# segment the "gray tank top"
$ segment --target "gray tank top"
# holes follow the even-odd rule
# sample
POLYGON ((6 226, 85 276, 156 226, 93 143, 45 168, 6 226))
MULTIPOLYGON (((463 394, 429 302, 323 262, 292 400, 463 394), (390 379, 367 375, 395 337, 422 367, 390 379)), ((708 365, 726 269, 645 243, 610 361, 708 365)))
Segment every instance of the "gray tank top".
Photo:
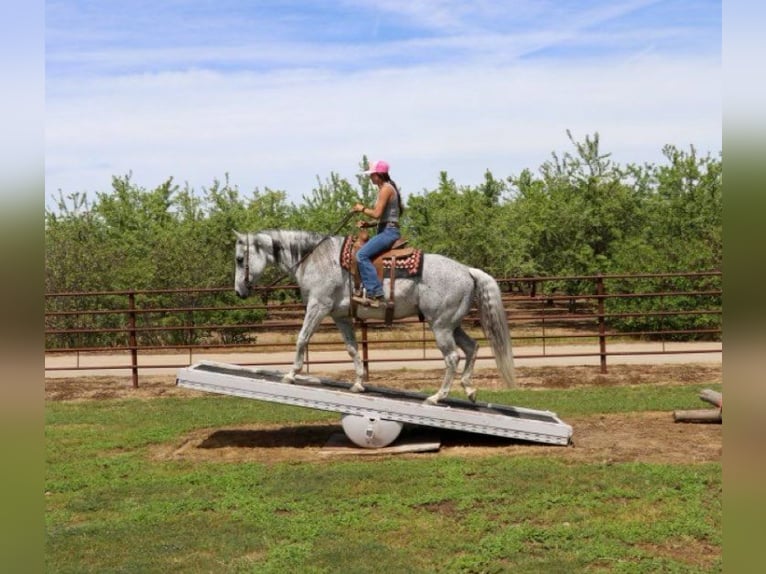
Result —
POLYGON ((400 214, 399 205, 399 191, 393 186, 396 193, 394 196, 390 198, 384 209, 380 219, 380 223, 398 223, 400 214))

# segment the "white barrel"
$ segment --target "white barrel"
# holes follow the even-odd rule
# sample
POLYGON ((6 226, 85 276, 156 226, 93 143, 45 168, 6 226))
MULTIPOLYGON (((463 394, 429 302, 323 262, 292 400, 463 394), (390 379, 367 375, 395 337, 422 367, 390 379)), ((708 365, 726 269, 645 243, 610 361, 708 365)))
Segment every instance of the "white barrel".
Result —
POLYGON ((403 423, 396 421, 381 419, 374 415, 362 415, 344 414, 342 417, 342 427, 347 437, 356 445, 365 448, 382 448, 387 446, 394 442, 398 437, 403 427, 403 423))

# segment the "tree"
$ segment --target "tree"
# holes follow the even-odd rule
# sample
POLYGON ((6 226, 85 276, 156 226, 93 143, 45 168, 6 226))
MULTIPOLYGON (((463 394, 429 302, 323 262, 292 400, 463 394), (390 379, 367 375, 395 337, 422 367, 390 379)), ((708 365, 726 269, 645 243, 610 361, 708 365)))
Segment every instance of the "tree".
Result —
POLYGON ((339 225, 348 215, 355 203, 359 202, 368 204, 372 202, 374 198, 361 196, 347 181, 335 173, 331 173, 329 178, 322 182, 318 177, 317 185, 308 196, 304 195, 302 203, 295 208, 290 222, 297 228, 309 230, 324 234, 331 234, 335 232, 351 233, 353 229, 353 219, 342 230, 338 230, 339 225))
POLYGON ((406 232, 412 236, 413 243, 427 251, 441 254, 498 275, 520 271, 521 261, 521 238, 515 234, 508 224, 507 207, 501 203, 502 194, 505 190, 504 182, 496 180, 490 172, 485 173, 485 183, 476 187, 460 187, 442 171, 438 189, 412 196, 409 201, 406 232))
POLYGON ((635 174, 635 186, 644 190, 642 194, 644 214, 641 227, 619 245, 612 259, 612 270, 617 271, 648 272, 720 269, 722 264, 722 162, 709 156, 699 157, 692 146, 687 153, 673 146, 666 146, 662 151, 668 162, 664 165, 630 166, 631 173, 635 174))
POLYGON ((520 176, 509 178, 509 182, 515 187, 514 218, 519 224, 529 250, 529 260, 534 261, 534 273, 552 275, 584 275, 595 274, 606 270, 620 240, 636 232, 643 224, 640 194, 626 182, 626 173, 610 160, 610 154, 601 154, 598 134, 577 143, 567 131, 577 154, 566 152, 560 157, 554 151, 552 159, 542 164, 537 179, 526 169, 520 176))

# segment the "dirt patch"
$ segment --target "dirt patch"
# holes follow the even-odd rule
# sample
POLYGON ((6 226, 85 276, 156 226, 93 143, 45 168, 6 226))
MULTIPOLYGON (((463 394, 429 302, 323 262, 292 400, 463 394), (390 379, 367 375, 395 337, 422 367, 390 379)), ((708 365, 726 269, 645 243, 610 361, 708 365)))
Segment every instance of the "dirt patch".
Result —
POLYGON ((123 399, 135 398, 140 399, 152 399, 173 396, 199 396, 199 393, 176 386, 174 376, 155 376, 149 377, 141 376, 138 388, 133 388, 130 377, 117 377, 102 376, 94 377, 45 379, 45 399, 51 401, 77 401, 123 399))
MULTIPOLYGON (((720 461, 722 452, 722 424, 676 424, 670 412, 606 414, 565 419, 574 428, 572 447, 547 446, 456 432, 436 431, 443 444, 438 456, 546 456, 577 462, 616 463, 623 462, 680 463, 689 464, 720 461)), ((254 461, 271 463, 283 461, 335 461, 340 455, 327 456, 323 448, 331 436, 343 432, 340 424, 316 423, 297 425, 247 425, 228 428, 198 429, 184 437, 179 443, 156 447, 152 453, 155 458, 228 462, 254 461)), ((708 364, 668 364, 664 365, 622 365, 609 367, 609 374, 600 374, 597 367, 542 367, 517 369, 517 382, 520 388, 534 389, 651 384, 721 383, 721 366, 708 364)), ((100 377, 45 380, 46 401, 80 401, 136 398, 148 400, 171 396, 200 396, 199 392, 176 387, 173 376, 142 377, 138 390, 132 387, 129 378, 100 377)), ((371 378, 370 384, 403 389, 429 391, 439 387, 443 374, 441 370, 405 370, 375 373, 371 378)), ((496 370, 484 369, 476 373, 474 381, 479 390, 503 388, 496 370)), ((351 380, 351 371, 323 375, 342 380, 351 380)), ((404 429, 408 433, 422 433, 422 429, 404 429)), ((400 456, 431 456, 427 454, 405 454, 400 456)))
MULTIPOLYGON (((632 462, 690 464, 720 461, 722 453, 722 424, 681 424, 673 422, 672 412, 649 412, 644 413, 614 414, 569 418, 565 421, 574 428, 572 447, 549 446, 458 432, 427 430, 428 440, 438 436, 443 444, 438 455, 467 457, 496 455, 505 456, 538 456, 553 457, 574 462, 591 462, 605 464, 632 462)), ((273 425, 248 425, 219 429, 199 429, 189 434, 179 444, 156 447, 151 455, 158 459, 215 462, 318 462, 358 456, 352 453, 340 454, 334 449, 330 455, 324 448, 331 436, 343 432, 340 424, 317 423, 291 426, 273 425)), ((413 438, 423 430, 414 428, 403 430, 413 438)), ((431 455, 420 453, 397 455, 407 457, 431 455)))

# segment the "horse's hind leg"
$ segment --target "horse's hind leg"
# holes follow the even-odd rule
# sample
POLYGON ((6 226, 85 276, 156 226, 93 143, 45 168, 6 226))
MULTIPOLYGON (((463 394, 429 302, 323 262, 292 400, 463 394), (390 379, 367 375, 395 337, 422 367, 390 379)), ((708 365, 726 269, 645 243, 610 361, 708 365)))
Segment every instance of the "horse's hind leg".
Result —
POLYGON ((363 385, 364 373, 364 367, 358 352, 358 348, 353 324, 348 317, 333 317, 334 320, 343 338, 348 352, 354 364, 355 374, 355 380, 354 384, 350 389, 355 392, 360 392, 365 390, 363 385))
POLYGON ((457 346, 465 353, 465 363, 461 377, 461 383, 469 400, 475 402, 477 393, 476 388, 471 385, 471 381, 479 347, 478 343, 473 339, 459 326, 455 329, 454 335, 457 346))
POLYGON ((426 403, 435 404, 447 397, 454 379, 455 374, 459 360, 459 355, 456 349, 455 340, 453 336, 452 329, 441 329, 434 327, 433 329, 437 346, 443 354, 446 367, 445 376, 441 387, 438 392, 426 399, 426 403))

